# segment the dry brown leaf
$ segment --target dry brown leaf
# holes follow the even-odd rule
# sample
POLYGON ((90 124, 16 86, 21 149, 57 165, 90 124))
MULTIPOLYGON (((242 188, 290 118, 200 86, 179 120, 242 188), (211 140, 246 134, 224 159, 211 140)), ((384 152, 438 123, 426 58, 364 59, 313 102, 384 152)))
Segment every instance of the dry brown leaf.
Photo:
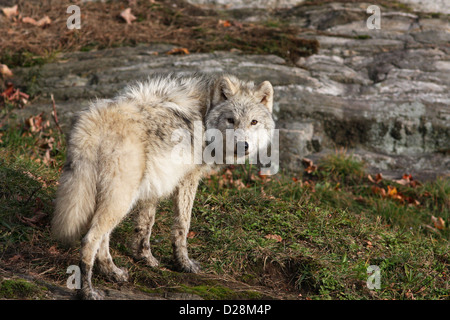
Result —
POLYGON ((44 121, 43 116, 43 112, 38 115, 29 117, 25 121, 25 123, 27 127, 29 132, 34 133, 39 132, 46 128, 47 128, 51 125, 50 124, 49 120, 44 121))
POLYGON ((26 17, 22 18, 22 22, 25 23, 31 24, 35 26, 42 27, 46 26, 51 24, 51 20, 48 16, 44 16, 44 17, 37 21, 33 18, 29 17, 26 17))
POLYGON ((47 26, 45 25, 50 25, 52 21, 51 20, 48 16, 44 16, 44 17, 37 21, 36 24, 37 26, 42 27, 47 26))
POLYGON ((12 71, 8 68, 8 66, 4 64, 0 64, 0 74, 5 77, 12 77, 13 75, 12 71))
POLYGON ((381 188, 376 186, 372 186, 372 188, 371 188, 373 193, 379 195, 380 195, 384 198, 386 196, 386 192, 384 188, 381 188))
POLYGON ((125 20, 127 24, 131 25, 132 21, 133 21, 137 19, 131 12, 131 8, 126 8, 125 10, 120 13, 120 17, 124 19, 125 20))
POLYGON ((440 217, 431 216, 431 219, 435 227, 436 228, 440 230, 444 229, 445 227, 445 221, 440 217))
POLYGON ((274 240, 278 242, 281 242, 283 240, 281 236, 277 235, 269 234, 264 237, 267 239, 269 239, 274 240))
POLYGON ((239 180, 235 180, 233 184, 236 188, 237 186, 238 191, 239 190, 246 188, 246 186, 242 181, 241 179, 237 179, 239 180))
POLYGON ((383 177, 381 173, 377 173, 376 177, 375 178, 375 182, 378 183, 383 179, 383 177))
POLYGON ((29 24, 36 25, 37 21, 34 19, 30 17, 23 17, 22 20, 23 23, 27 23, 29 24))
POLYGON ((17 16, 19 14, 18 10, 18 6, 17 4, 12 7, 2 8, 2 11, 7 18, 14 17, 12 16, 17 16))

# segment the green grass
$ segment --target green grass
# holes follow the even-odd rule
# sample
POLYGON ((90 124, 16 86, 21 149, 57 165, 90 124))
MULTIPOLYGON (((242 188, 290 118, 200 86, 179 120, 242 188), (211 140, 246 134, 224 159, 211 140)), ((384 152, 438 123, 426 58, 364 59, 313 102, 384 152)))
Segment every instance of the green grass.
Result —
MULTIPOLYGON (((232 166, 202 181, 197 194, 192 215, 191 236, 188 240, 190 255, 202 264, 203 270, 199 275, 184 274, 172 271, 170 232, 172 217, 172 206, 169 200, 161 201, 151 241, 154 256, 161 261, 161 268, 150 268, 129 258, 128 239, 134 227, 131 216, 125 219, 115 231, 112 238, 112 254, 117 264, 128 268, 133 286, 147 293, 178 292, 193 293, 207 299, 258 299, 262 298, 339 299, 449 299, 449 214, 450 182, 447 178, 408 187, 385 179, 373 183, 364 171, 364 165, 347 154, 337 153, 321 160, 313 172, 301 174, 282 172, 272 177, 259 177, 256 168, 248 165, 232 166), (376 264, 381 270, 381 289, 371 290, 367 288, 367 267, 376 264), (375 187, 387 190, 395 188, 403 200, 381 195, 373 191, 375 187), (443 229, 438 229, 431 220, 431 216, 443 219, 447 223, 443 229), (411 198, 419 203, 410 203, 411 198)), ((49 223, 52 212, 57 179, 65 157, 64 139, 51 126, 32 134, 17 118, 1 128, 0 163, 0 244, 3 264, 37 273, 45 272, 47 279, 64 285, 67 278, 65 271, 68 265, 77 263, 79 250, 60 247, 49 237, 49 223), (50 153, 53 161, 46 164, 38 160, 43 158, 42 141, 54 136, 55 142, 50 153)), ((4 297, 16 298, 15 293, 10 293, 8 282, 3 282, 0 290, 4 297)), ((95 285, 110 285, 100 275, 94 275, 95 285)))
POLYGON ((47 290, 45 287, 38 287, 35 283, 27 281, 20 279, 7 279, 0 282, 0 298, 7 299, 28 299, 38 297, 40 292, 47 290))

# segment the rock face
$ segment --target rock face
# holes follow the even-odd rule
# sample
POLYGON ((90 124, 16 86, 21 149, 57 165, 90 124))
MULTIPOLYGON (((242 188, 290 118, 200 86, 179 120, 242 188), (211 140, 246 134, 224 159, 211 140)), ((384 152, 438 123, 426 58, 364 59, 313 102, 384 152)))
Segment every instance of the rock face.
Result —
MULTIPOLYGON (((23 111, 50 110, 49 94, 54 94, 62 120, 67 122, 73 113, 88 106, 89 99, 110 97, 131 82, 145 78, 152 72, 231 72, 244 79, 257 81, 270 80, 275 89, 274 113, 280 133, 280 163, 282 167, 294 170, 302 170, 301 159, 306 156, 314 157, 344 147, 369 163, 369 170, 389 172, 393 175, 409 173, 431 177, 450 174, 450 31, 449 16, 440 14, 427 15, 382 9, 381 16, 381 29, 369 29, 366 24, 368 3, 328 3, 320 5, 301 5, 256 16, 248 15, 244 19, 276 19, 304 29, 300 37, 319 40, 320 53, 297 60, 296 65, 290 65, 280 57, 269 55, 246 55, 231 51, 173 56, 165 54, 173 45, 154 45, 65 54, 59 62, 47 64, 40 68, 38 85, 43 96, 23 111)), ((36 68, 15 70, 18 82, 36 72, 36 68)))

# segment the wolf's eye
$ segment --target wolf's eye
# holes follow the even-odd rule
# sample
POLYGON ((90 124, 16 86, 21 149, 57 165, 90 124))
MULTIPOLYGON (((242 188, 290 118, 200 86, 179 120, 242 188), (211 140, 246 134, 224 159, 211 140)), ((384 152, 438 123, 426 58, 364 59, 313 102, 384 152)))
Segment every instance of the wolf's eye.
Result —
POLYGON ((227 118, 227 122, 231 124, 234 124, 234 119, 232 118, 227 118))
POLYGON ((251 123, 251 125, 255 125, 259 122, 256 120, 252 120, 251 123))

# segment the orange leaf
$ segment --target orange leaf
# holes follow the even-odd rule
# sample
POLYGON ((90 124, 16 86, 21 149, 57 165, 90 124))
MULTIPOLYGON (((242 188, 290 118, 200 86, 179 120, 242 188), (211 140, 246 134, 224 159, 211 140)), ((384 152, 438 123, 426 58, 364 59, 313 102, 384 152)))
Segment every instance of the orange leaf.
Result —
POLYGON ((398 193, 396 187, 387 186, 388 190, 387 194, 389 195, 387 196, 393 197, 397 196, 398 193))
POLYGON ((171 55, 176 54, 190 54, 189 50, 186 48, 174 48, 167 52, 167 54, 171 55))
POLYGON ((231 25, 231 23, 227 20, 219 20, 219 25, 222 25, 224 27, 230 27, 231 25))

